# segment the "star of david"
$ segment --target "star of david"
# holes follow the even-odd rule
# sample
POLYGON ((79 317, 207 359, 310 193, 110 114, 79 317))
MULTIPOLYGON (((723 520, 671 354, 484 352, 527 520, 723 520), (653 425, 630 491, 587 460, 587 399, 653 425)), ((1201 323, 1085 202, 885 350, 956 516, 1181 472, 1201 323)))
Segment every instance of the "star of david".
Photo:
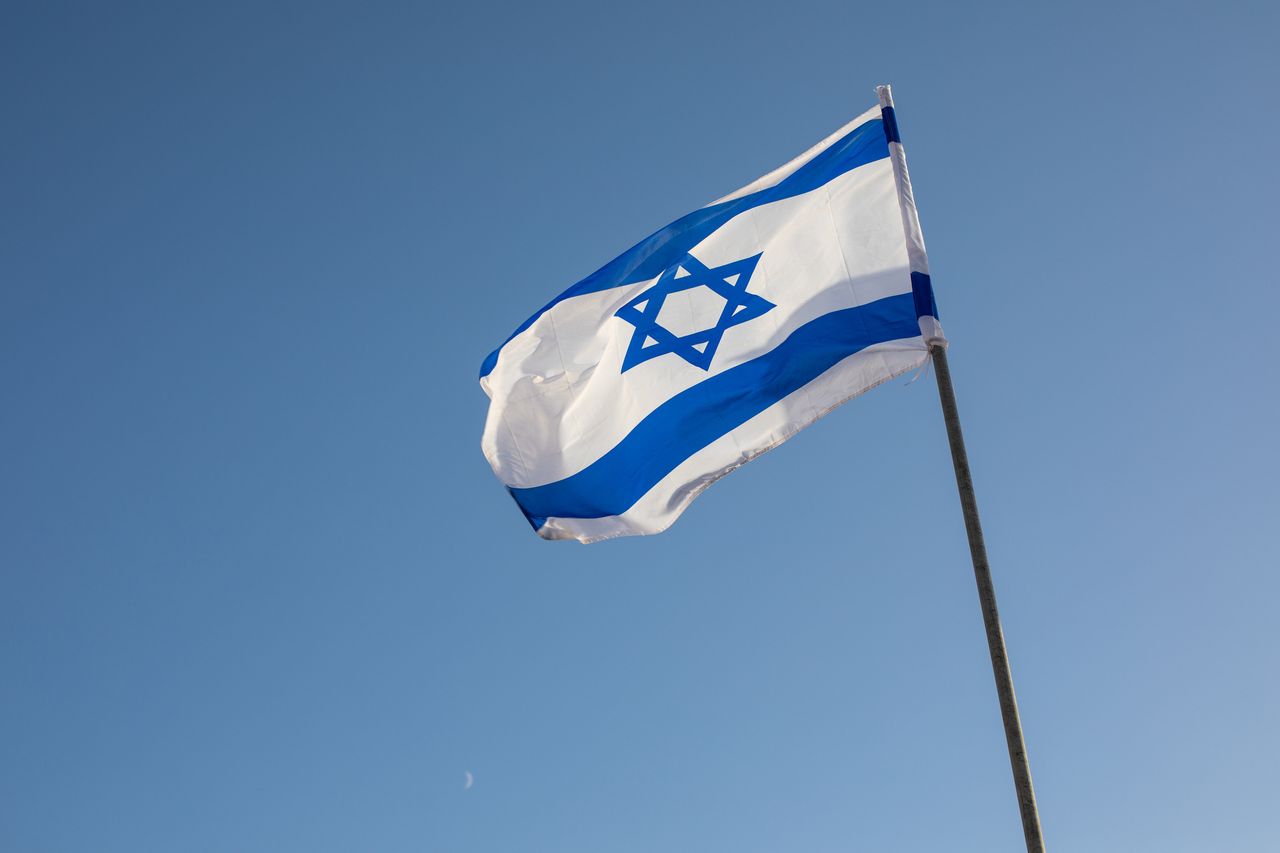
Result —
POLYGON ((776 306, 761 296, 747 292, 747 286, 762 253, 710 269, 690 254, 663 272, 655 284, 638 295, 617 311, 615 316, 635 326, 621 369, 623 373, 647 360, 669 353, 678 355, 692 365, 708 371, 724 333, 730 328, 760 317, 776 306), (678 336, 658 322, 664 303, 669 296, 703 286, 725 300, 717 321, 709 328, 678 336))

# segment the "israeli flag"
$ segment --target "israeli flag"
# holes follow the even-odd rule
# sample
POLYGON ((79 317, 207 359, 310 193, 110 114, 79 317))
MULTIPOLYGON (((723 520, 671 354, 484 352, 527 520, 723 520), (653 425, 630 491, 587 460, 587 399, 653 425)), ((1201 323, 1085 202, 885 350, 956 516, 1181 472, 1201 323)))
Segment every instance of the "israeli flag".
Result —
POLYGON ((669 527, 696 496, 724 475, 782 442, 844 402, 886 381, 923 366, 931 343, 943 341, 891 101, 883 87, 880 106, 861 115, 789 164, 657 231, 543 306, 482 363, 481 384, 491 401, 482 441, 483 452, 537 533, 544 538, 591 542, 624 535, 657 533, 669 527))

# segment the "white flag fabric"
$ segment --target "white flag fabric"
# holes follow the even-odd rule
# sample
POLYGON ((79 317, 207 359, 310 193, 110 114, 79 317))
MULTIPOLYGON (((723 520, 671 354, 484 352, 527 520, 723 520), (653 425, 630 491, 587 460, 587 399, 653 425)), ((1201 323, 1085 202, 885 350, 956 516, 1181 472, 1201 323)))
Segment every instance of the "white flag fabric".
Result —
POLYGON ((537 533, 544 538, 590 542, 624 535, 657 533, 667 528, 698 494, 724 475, 783 441, 847 400, 925 363, 930 341, 942 340, 892 106, 869 110, 787 165, 656 232, 545 305, 484 361, 480 382, 491 401, 482 441, 483 452, 537 533))

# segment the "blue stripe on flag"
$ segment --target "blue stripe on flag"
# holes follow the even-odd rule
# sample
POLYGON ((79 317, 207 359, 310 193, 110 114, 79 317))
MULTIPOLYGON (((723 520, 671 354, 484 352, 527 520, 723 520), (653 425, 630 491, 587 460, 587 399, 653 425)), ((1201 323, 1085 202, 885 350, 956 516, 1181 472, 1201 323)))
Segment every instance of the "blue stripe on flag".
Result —
POLYGON ((896 119, 896 115, 893 106, 886 106, 881 109, 884 126, 884 131, 887 141, 891 143, 896 142, 901 144, 901 140, 896 119))
MULTIPOLYGON (((529 328, 540 316, 565 299, 655 278, 732 218, 753 208, 812 191, 856 167, 889 157, 889 150, 880 119, 872 119, 860 125, 774 186, 742 197, 694 211, 651 235, 589 276, 563 292, 528 319, 504 341, 502 346, 529 328)), ((493 371, 501 346, 484 359, 480 373, 481 379, 493 371)))
POLYGON ((550 518, 597 518, 622 514, 684 460, 811 381, 847 357, 874 344, 919 336, 913 293, 905 293, 827 314, 803 325, 772 351, 717 375, 672 397, 644 418, 617 445, 588 467, 560 481, 537 487, 508 489, 536 531, 550 518))
POLYGON ((930 274, 918 272, 911 272, 910 276, 912 285, 915 308, 918 317, 929 316, 937 318, 938 314, 930 274))

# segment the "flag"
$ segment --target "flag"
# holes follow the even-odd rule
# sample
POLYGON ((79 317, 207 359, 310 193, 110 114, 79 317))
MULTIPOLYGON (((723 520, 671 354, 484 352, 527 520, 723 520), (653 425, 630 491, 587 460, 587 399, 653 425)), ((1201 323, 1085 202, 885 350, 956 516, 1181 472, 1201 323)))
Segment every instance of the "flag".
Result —
POLYGON ((539 536, 590 542, 626 535, 658 533, 670 526, 694 498, 719 478, 782 442, 844 402, 890 379, 923 366, 930 343, 943 341, 891 103, 869 110, 787 165, 659 230, 545 304, 483 362, 480 382, 491 401, 481 444, 485 456, 539 536))

